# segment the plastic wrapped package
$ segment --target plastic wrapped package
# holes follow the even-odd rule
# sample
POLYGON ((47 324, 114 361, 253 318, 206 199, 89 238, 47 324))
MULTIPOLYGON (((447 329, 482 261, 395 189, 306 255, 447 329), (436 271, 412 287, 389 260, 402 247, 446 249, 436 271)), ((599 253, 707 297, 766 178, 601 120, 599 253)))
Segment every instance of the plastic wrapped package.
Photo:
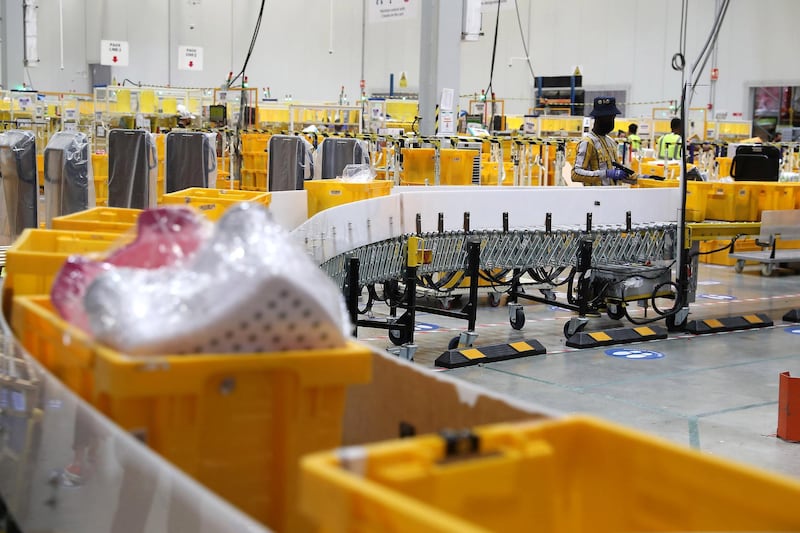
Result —
POLYGON ((312 153, 314 147, 304 138, 299 136, 285 135, 273 135, 270 139, 268 145, 269 158, 268 169, 268 191, 303 190, 303 181, 312 179, 314 166, 312 153))
POLYGON ((157 152, 154 138, 151 133, 141 130, 114 129, 109 132, 108 141, 109 150, 108 161, 108 207, 117 207, 144 209, 155 206, 157 202, 157 152))
POLYGON ((38 226, 38 209, 39 191, 35 147, 35 135, 31 131, 9 130, 0 135, 0 173, 5 199, 5 206, 11 240, 15 239, 27 228, 34 228, 38 226))
POLYGON ((88 287, 97 276, 115 267, 154 269, 182 263, 192 256, 211 234, 211 223, 197 211, 187 207, 169 206, 144 211, 138 218, 135 239, 129 244, 115 250, 102 260, 81 256, 72 256, 65 263, 55 278, 51 291, 51 300, 61 316, 71 323, 85 331, 89 331, 88 321, 84 308, 84 297, 88 287))
POLYGON ((71 214, 95 207, 96 200, 92 169, 90 162, 89 143, 88 138, 84 133, 71 131, 61 131, 51 136, 44 153, 44 169, 45 217, 47 228, 51 228, 51 222, 54 217, 71 214))
POLYGON ((170 193, 194 187, 200 187, 207 188, 215 184, 217 179, 216 133, 210 133, 179 131, 173 131, 166 135, 165 176, 166 192, 170 193))
POLYGON ((318 163, 317 166, 319 179, 333 179, 338 177, 342 177, 344 168, 349 165, 356 164, 365 164, 370 165, 368 144, 362 140, 351 138, 328 137, 324 139, 317 152, 318 163))
POLYGON ((377 174, 373 167, 369 164, 365 164, 351 164, 344 167, 342 174, 342 181, 351 182, 366 182, 374 180, 377 174))
POLYGON ((206 353, 251 353, 332 348, 344 346, 349 335, 349 324, 342 296, 337 287, 313 262, 300 245, 273 220, 266 208, 255 203, 241 203, 230 208, 215 226, 213 236, 183 265, 155 270, 116 268, 100 274, 89 287, 84 302, 92 332, 98 340, 121 352, 136 355, 206 353))

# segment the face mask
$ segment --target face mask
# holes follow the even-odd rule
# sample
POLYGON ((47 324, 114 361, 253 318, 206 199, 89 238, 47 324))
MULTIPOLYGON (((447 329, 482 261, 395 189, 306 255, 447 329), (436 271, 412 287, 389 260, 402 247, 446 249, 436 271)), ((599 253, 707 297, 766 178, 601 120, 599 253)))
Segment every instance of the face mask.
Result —
POLYGON ((613 129, 615 120, 613 116, 607 117, 596 117, 595 120, 594 131, 600 135, 606 135, 610 133, 613 129))

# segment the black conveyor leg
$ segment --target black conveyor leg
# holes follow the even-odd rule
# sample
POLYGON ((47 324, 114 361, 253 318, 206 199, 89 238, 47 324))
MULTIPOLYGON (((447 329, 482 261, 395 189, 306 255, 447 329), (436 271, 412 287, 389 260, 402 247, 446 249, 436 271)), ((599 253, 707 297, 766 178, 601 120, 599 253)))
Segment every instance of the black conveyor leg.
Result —
POLYGON ((406 266, 406 277, 405 282, 407 295, 406 300, 407 307, 404 314, 405 322, 403 326, 406 330, 404 337, 408 343, 414 343, 415 323, 416 297, 417 271, 417 266, 406 266))
POLYGON ((356 257, 349 257, 346 262, 345 283, 343 288, 348 312, 352 326, 352 333, 355 338, 357 335, 358 308, 359 286, 359 274, 360 260, 356 257))
MULTIPOLYGON (((591 262, 593 241, 587 238, 582 240, 580 244, 578 261, 576 270, 579 274, 578 296, 579 316, 584 317, 589 313, 589 303, 591 296, 591 282, 584 274, 591 269, 591 262)), ((591 225, 591 215, 587 215, 587 225, 591 225)))
POLYGON ((521 285, 520 281, 519 281, 522 274, 522 270, 516 267, 513 271, 512 280, 508 299, 508 303, 518 303, 518 296, 521 285))
POLYGON ((479 276, 480 254, 480 240, 476 239, 471 239, 468 243, 468 260, 467 273, 470 279, 469 292, 469 300, 463 311, 467 314, 468 324, 468 331, 474 331, 476 324, 477 305, 479 276))

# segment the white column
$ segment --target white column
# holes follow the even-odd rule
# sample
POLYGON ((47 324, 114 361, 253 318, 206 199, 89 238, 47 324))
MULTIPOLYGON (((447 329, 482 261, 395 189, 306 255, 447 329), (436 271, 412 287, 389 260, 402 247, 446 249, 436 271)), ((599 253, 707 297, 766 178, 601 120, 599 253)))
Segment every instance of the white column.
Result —
POLYGON ((443 88, 454 89, 454 112, 457 112, 460 74, 460 50, 463 4, 463 0, 422 0, 420 9, 421 29, 419 87, 419 113, 421 117, 419 129, 420 134, 428 136, 435 134, 435 107, 439 102, 443 88))

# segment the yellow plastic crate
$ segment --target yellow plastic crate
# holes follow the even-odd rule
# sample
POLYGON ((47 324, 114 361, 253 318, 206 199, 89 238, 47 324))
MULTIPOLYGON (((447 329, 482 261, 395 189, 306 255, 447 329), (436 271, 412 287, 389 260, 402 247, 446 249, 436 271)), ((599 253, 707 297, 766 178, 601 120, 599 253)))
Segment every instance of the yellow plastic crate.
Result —
POLYGON ((259 203, 265 206, 269 206, 271 199, 271 193, 233 190, 198 188, 190 188, 164 195, 162 203, 166 205, 190 205, 196 208, 211 220, 218 220, 229 207, 240 202, 252 202, 259 203))
POLYGON ((766 210, 789 210, 795 208, 797 186, 795 184, 767 182, 756 182, 752 185, 756 190, 758 195, 757 200, 757 207, 758 219, 760 220, 762 212, 766 210))
POLYGON ((253 170, 241 169, 242 182, 241 189, 247 191, 256 191, 267 192, 267 170, 253 170))
POLYGON ((639 188, 670 188, 679 186, 679 181, 671 179, 667 180, 660 180, 648 178, 638 178, 635 186, 639 188))
POLYGON ((36 154, 37 174, 38 183, 40 187, 44 187, 44 153, 39 153, 41 154, 36 154))
MULTIPOLYGON (((440 185, 471 185, 474 162, 474 158, 480 156, 477 150, 448 149, 440 149, 440 185)), ((435 150, 431 148, 403 148, 402 152, 403 158, 403 183, 410 185, 435 185, 435 150)))
POLYGON ((300 518, 296 513, 297 487, 300 457, 306 454, 339 446, 347 385, 370 382, 372 352, 365 346, 353 342, 340 349, 249 354, 215 354, 130 357, 99 345, 58 317, 47 298, 15 298, 12 326, 22 345, 66 384, 127 431, 131 431, 168 460, 248 514, 279 531, 297 531, 300 518))
POLYGON ((709 182, 687 181, 686 211, 686 220, 692 222, 700 222, 706 219, 708 206, 708 198, 714 184, 709 182))
MULTIPOLYGON (((652 160, 654 161, 642 162, 640 166, 640 174, 645 175, 653 175, 667 178, 668 179, 677 179, 680 175, 681 170, 679 161, 674 161, 669 163, 666 168, 666 177, 664 162, 661 160, 652 160)), ((687 171, 692 169, 695 165, 687 165, 687 171)))
POLYGON ((301 509, 328 533, 375 531, 387 532, 412 531, 466 533, 528 531, 566 532, 669 531, 777 531, 800 530, 800 516, 795 509, 800 498, 800 483, 726 461, 618 426, 587 417, 573 417, 555 421, 487 426, 473 431, 474 440, 463 438, 447 446, 443 438, 433 435, 317 454, 302 461, 301 509))
POLYGON ((255 185, 256 181, 255 176, 255 171, 242 168, 241 171, 241 190, 255 190, 255 185))
MULTIPOLYGON (((482 163, 481 170, 481 185, 488 186, 498 186, 498 163, 495 161, 487 161, 482 163)), ((513 186, 513 165, 509 169, 509 164, 504 162, 505 175, 503 180, 499 185, 506 186, 513 186)))
POLYGON ((746 222, 746 221, 759 221, 758 210, 758 194, 753 193, 754 189, 745 182, 737 182, 731 183, 720 182, 713 183, 709 191, 707 202, 707 219, 714 220, 746 222))
POLYGON ((252 152, 264 152, 266 149, 271 135, 267 133, 243 133, 241 136, 243 153, 252 152))
POLYGON ((141 212, 139 209, 96 207, 84 211, 53 218, 52 223, 53 229, 60 230, 85 231, 107 233, 124 233, 134 228, 141 212))
POLYGON ((726 177, 730 177, 730 172, 732 164, 732 158, 728 157, 715 157, 718 166, 717 175, 720 178, 726 177))
MULTIPOLYGON (((708 197, 714 184, 706 182, 692 181, 687 181, 686 211, 686 220, 692 222, 699 222, 705 220, 707 215, 708 197)), ((644 178, 639 178, 634 186, 640 188, 677 188, 681 183, 677 180, 659 180, 644 178)))
POLYGON ((268 165, 268 153, 263 151, 256 151, 254 152, 243 152, 243 168, 250 170, 262 171, 266 172, 268 165))
POLYGON ((215 188, 221 190, 230 190, 235 191, 241 189, 241 181, 233 178, 227 173, 218 172, 216 181, 215 188))
POLYGON ((323 210, 333 207, 357 201, 389 195, 393 182, 384 180, 375 180, 364 182, 351 182, 337 179, 305 181, 304 187, 307 192, 308 217, 310 217, 323 210))
POLYGON ((157 157, 157 174, 159 178, 163 178, 165 174, 165 150, 166 134, 154 134, 154 138, 155 142, 157 157))
POLYGON ((8 317, 11 311, 11 299, 17 295, 49 294, 53 280, 66 259, 73 254, 105 251, 118 242, 125 241, 120 234, 108 233, 64 231, 38 229, 26 229, 7 251, 5 263, 6 274, 3 286, 3 309, 8 317))

